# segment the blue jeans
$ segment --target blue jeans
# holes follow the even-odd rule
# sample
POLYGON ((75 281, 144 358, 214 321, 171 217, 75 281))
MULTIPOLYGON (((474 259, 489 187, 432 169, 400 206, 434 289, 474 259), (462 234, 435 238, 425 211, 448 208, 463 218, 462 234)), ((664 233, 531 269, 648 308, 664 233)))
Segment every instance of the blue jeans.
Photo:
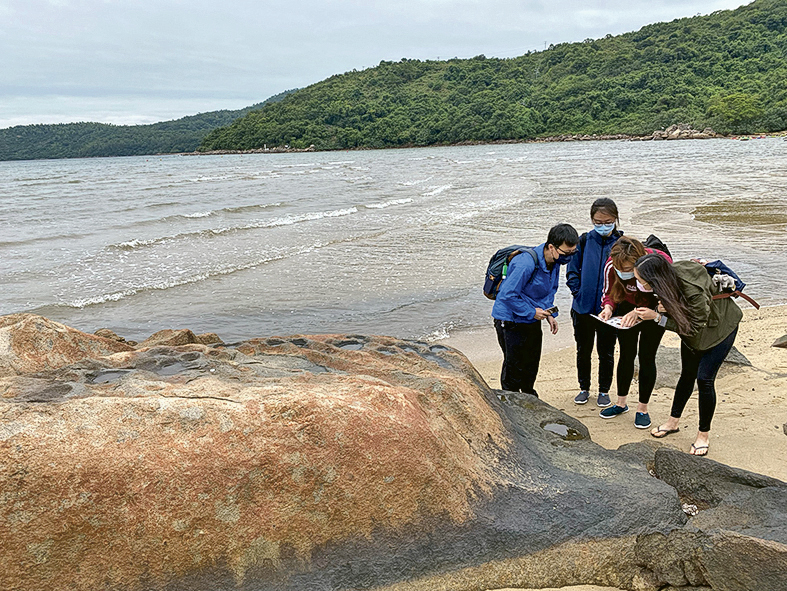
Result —
POLYGON ((717 345, 704 351, 695 351, 682 342, 681 347, 681 375, 676 387, 672 405, 671 416, 675 418, 680 418, 687 402, 691 396, 696 382, 698 389, 699 423, 699 431, 704 432, 710 431, 712 419, 715 411, 716 401, 715 380, 720 367, 733 345, 738 331, 737 326, 730 335, 717 345))

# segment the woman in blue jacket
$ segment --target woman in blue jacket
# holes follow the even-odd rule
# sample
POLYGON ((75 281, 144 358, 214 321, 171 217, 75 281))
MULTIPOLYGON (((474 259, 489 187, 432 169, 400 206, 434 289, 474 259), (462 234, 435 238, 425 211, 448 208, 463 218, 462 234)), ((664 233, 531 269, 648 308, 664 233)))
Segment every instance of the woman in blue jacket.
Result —
POLYGON ((614 354, 617 330, 589 316, 600 313, 605 281, 605 265, 612 247, 622 234, 617 228, 619 217, 616 203, 608 198, 599 198, 591 205, 590 218, 594 228, 580 237, 577 253, 568 265, 567 274, 567 285, 573 296, 571 314, 577 351, 577 370, 580 392, 574 399, 575 404, 585 404, 590 397, 591 377, 591 358, 595 341, 599 365, 597 406, 606 407, 611 404, 609 393, 614 373, 614 354))

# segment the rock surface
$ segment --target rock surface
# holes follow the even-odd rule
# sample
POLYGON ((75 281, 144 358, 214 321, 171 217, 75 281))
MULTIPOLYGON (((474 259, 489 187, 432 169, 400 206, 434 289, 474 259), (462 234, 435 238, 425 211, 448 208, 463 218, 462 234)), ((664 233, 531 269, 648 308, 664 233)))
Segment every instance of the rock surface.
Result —
POLYGON ((42 317, 30 314, 17 314, 0 317, 0 377, 22 373, 33 373, 62 367, 86 358, 103 356, 118 352, 132 350, 130 346, 113 340, 85 333, 42 317))
MULTIPOLYGON (((677 384, 681 371, 681 367, 680 348, 660 345, 657 354, 658 371, 655 388, 674 388, 677 384)), ((743 367, 751 367, 752 365, 750 360, 734 346, 733 346, 720 369, 719 375, 724 375, 729 372, 739 371, 743 367)), ((638 366, 635 366, 635 375, 638 376, 638 366)))
POLYGON ((691 139, 709 139, 718 137, 716 133, 710 128, 706 128, 702 131, 694 129, 688 124, 675 124, 664 130, 653 131, 652 140, 668 140, 691 139))
POLYGON ((775 342, 773 343, 772 347, 783 348, 787 348, 787 335, 784 335, 784 336, 777 338, 775 342))
POLYGON ((387 589, 394 590, 480 589, 595 584, 654 591, 667 584, 737 590, 763 582, 778 590, 786 556, 783 483, 703 464, 715 504, 689 519, 681 508, 681 495, 696 485, 685 474, 695 467, 649 446, 609 452, 591 442, 583 424, 531 396, 490 390, 461 353, 445 347, 384 337, 332 335, 255 339, 231 346, 208 346, 196 343, 135 349, 29 315, 1 318, 5 342, 28 344, 0 349, 0 513, 0 588, 10 591, 73 590, 387 589), (748 553, 761 561, 736 578, 729 575, 748 553), (646 465, 661 466, 665 481, 650 476, 646 465), (30 335, 31 326, 47 338, 30 335))

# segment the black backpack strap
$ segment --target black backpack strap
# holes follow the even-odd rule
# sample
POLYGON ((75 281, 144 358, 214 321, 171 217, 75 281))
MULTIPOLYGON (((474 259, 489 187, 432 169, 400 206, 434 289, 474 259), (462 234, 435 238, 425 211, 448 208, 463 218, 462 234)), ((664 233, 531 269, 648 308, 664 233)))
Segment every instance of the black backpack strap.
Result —
POLYGON ((525 250, 530 254, 533 259, 534 263, 534 269, 527 281, 528 285, 532 280, 539 267, 538 257, 534 248, 529 248, 525 250))
POLYGON ((581 235, 579 239, 580 259, 580 266, 579 264, 580 270, 583 266, 585 249, 588 237, 588 233, 586 232, 581 235))

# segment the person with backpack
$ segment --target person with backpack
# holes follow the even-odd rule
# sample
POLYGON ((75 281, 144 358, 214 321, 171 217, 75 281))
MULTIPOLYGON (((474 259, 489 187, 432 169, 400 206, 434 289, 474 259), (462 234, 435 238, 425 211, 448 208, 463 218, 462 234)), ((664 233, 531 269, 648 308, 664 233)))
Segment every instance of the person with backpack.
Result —
POLYGON ((576 230, 569 224, 558 224, 550 229, 546 242, 534 248, 535 259, 527 254, 520 254, 512 258, 508 266, 506 278, 500 283, 492 313, 499 344, 503 353, 503 362, 500 381, 502 390, 519 391, 538 396, 534 386, 539 369, 542 345, 541 321, 547 320, 553 335, 557 333, 557 309, 554 305, 554 298, 559 284, 560 266, 568 263, 576 253, 578 238, 576 230))
POLYGON ((591 378, 591 359, 595 342, 598 359, 598 387, 597 406, 606 407, 611 404, 609 394, 614 372, 614 354, 617 329, 594 319, 591 314, 600 314, 605 281, 605 267, 610 250, 622 234, 617 227, 619 219, 618 210, 614 201, 608 198, 599 198, 593 202, 590 211, 590 218, 594 228, 589 232, 583 233, 579 240, 577 255, 573 257, 567 268, 567 285, 573 297, 571 315, 576 345, 576 365, 580 392, 574 399, 574 404, 586 404, 590 396, 591 378))
POLYGON ((637 316, 644 321, 652 321, 678 334, 681 339, 681 374, 675 389, 670 416, 666 423, 652 430, 650 434, 658 439, 679 431, 679 420, 696 384, 698 389, 699 429, 689 453, 698 456, 706 456, 709 450, 709 434, 716 403, 715 378, 722 363, 733 346, 743 312, 731 298, 714 299, 719 292, 702 263, 691 261, 679 261, 671 264, 658 254, 647 254, 636 262, 634 272, 638 287, 644 291, 652 291, 660 300, 658 311, 647 307, 636 307, 637 316))
POLYGON ((600 411, 601 418, 610 419, 629 411, 627 398, 634 374, 635 359, 639 359, 639 393, 637 410, 634 423, 636 428, 645 429, 651 426, 648 404, 655 385, 657 375, 656 354, 665 329, 654 322, 640 322, 636 309, 644 307, 655 309, 659 300, 652 292, 639 291, 633 272, 636 261, 647 254, 657 254, 672 262, 671 257, 663 251, 646 247, 635 239, 623 235, 613 246, 605 267, 605 284, 600 317, 606 321, 614 315, 622 317, 620 326, 627 327, 616 330, 619 346, 619 356, 616 375, 617 399, 615 404, 600 411))

